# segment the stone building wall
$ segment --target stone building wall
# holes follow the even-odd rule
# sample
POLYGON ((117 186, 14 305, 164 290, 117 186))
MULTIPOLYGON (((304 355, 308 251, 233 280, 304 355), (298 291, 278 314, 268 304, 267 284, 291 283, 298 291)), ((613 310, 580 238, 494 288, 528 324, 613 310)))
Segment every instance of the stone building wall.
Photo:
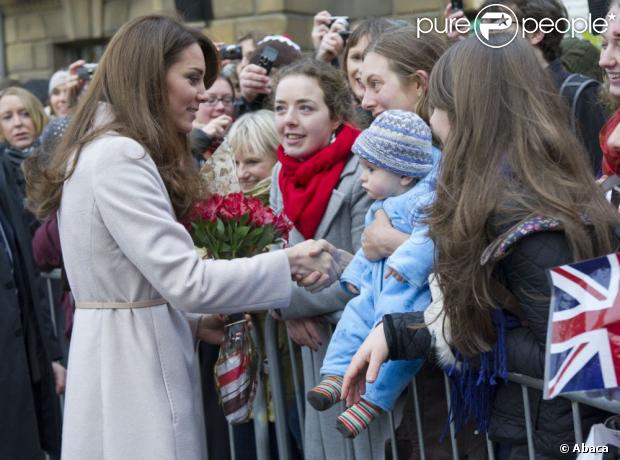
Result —
MULTIPOLYGON (((70 49, 75 53, 84 47, 103 45, 121 24, 134 17, 152 12, 175 12, 175 0, 0 0, 0 11, 2 15, 5 61, 5 76, 26 80, 36 78, 47 78, 57 68, 67 64, 73 60, 70 49)), ((313 14, 325 8, 335 15, 344 15, 356 18, 367 16, 391 16, 411 19, 418 15, 437 15, 443 7, 443 0, 341 0, 337 2, 330 0, 212 0, 213 21, 194 23, 214 40, 233 44, 237 37, 250 30, 260 30, 272 33, 286 33, 304 48, 309 49, 313 14)))

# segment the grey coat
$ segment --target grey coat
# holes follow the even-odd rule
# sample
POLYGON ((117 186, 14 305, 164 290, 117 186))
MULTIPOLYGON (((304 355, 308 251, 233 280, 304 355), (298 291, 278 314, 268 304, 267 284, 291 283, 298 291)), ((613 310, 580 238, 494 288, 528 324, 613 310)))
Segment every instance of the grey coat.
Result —
MULTIPOLYGON (((327 460, 337 458, 347 458, 353 460, 384 459, 384 442, 389 436, 389 423, 386 414, 373 422, 370 429, 358 436, 351 445, 335 428, 337 416, 344 410, 344 406, 338 405, 324 412, 318 412, 306 403, 305 414, 305 460, 327 460)), ((333 191, 328 206, 315 235, 315 239, 325 239, 338 248, 343 249, 353 254, 360 248, 365 215, 371 203, 360 183, 361 168, 357 156, 352 156, 345 166, 339 182, 333 191)), ((292 296, 289 308, 281 312, 284 319, 295 319, 322 316, 330 323, 335 324, 346 304, 352 298, 337 283, 316 294, 312 294, 292 283, 292 296)), ((323 331, 323 345, 316 353, 306 347, 302 347, 302 354, 305 392, 308 391, 320 382, 320 370, 329 340, 330 329, 327 322, 323 331)), ((270 204, 277 212, 283 209, 283 200, 278 181, 281 165, 277 164, 273 171, 270 204)), ((294 228, 290 235, 290 244, 293 245, 306 239, 294 228)))

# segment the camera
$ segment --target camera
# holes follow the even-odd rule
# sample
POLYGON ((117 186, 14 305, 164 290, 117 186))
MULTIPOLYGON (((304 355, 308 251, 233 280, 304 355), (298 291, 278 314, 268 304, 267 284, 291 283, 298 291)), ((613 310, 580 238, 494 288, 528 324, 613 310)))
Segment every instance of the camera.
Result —
POLYGON ((98 64, 96 63, 87 63, 77 69, 77 74, 79 79, 85 81, 90 80, 96 69, 98 64))
POLYGON ((349 30, 344 30, 346 31, 342 31, 338 32, 344 43, 345 45, 347 41, 352 32, 349 30))
POLYGON ((220 58, 223 60, 240 60, 242 57, 242 52, 241 45, 237 44, 233 44, 229 45, 223 45, 219 47, 220 58))
POLYGON ((277 50, 269 46, 265 46, 258 60, 258 65, 266 70, 266 75, 270 75, 269 74, 272 68, 277 59, 279 54, 277 50))
POLYGON ((333 16, 330 18, 329 27, 331 28, 333 24, 338 23, 342 25, 347 29, 349 28, 349 17, 347 16, 333 16))

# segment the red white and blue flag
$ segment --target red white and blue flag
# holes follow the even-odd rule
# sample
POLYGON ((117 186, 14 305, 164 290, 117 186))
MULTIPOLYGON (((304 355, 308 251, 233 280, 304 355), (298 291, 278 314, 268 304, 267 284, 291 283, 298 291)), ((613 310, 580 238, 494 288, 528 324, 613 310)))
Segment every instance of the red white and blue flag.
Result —
POLYGON ((544 397, 548 399, 563 393, 614 388, 619 386, 620 374, 620 253, 562 266, 549 270, 552 291, 547 340, 545 371, 544 397))

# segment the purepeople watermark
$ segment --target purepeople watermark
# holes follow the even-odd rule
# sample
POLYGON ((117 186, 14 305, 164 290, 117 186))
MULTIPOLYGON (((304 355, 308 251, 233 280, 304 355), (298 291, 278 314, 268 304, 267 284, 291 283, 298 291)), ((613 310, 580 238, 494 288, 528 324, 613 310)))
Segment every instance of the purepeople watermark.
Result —
MULTIPOLYGON (((610 21, 616 21, 616 16, 611 14, 607 17, 592 19, 591 14, 586 18, 560 18, 554 21, 550 18, 543 18, 539 20, 532 18, 524 18, 520 25, 516 15, 509 7, 499 4, 491 4, 480 10, 474 20, 474 32, 480 41, 489 47, 498 48, 504 47, 513 41, 520 32, 524 39, 529 35, 541 32, 545 34, 556 32, 564 35, 569 34, 574 38, 584 33, 602 34, 607 31, 610 21), (505 43, 495 44, 490 43, 490 36, 491 32, 508 32, 510 37, 505 43)), ((455 18, 439 22, 437 18, 416 18, 417 37, 430 32, 452 34, 468 34, 472 27, 471 21, 466 17, 455 18)))

